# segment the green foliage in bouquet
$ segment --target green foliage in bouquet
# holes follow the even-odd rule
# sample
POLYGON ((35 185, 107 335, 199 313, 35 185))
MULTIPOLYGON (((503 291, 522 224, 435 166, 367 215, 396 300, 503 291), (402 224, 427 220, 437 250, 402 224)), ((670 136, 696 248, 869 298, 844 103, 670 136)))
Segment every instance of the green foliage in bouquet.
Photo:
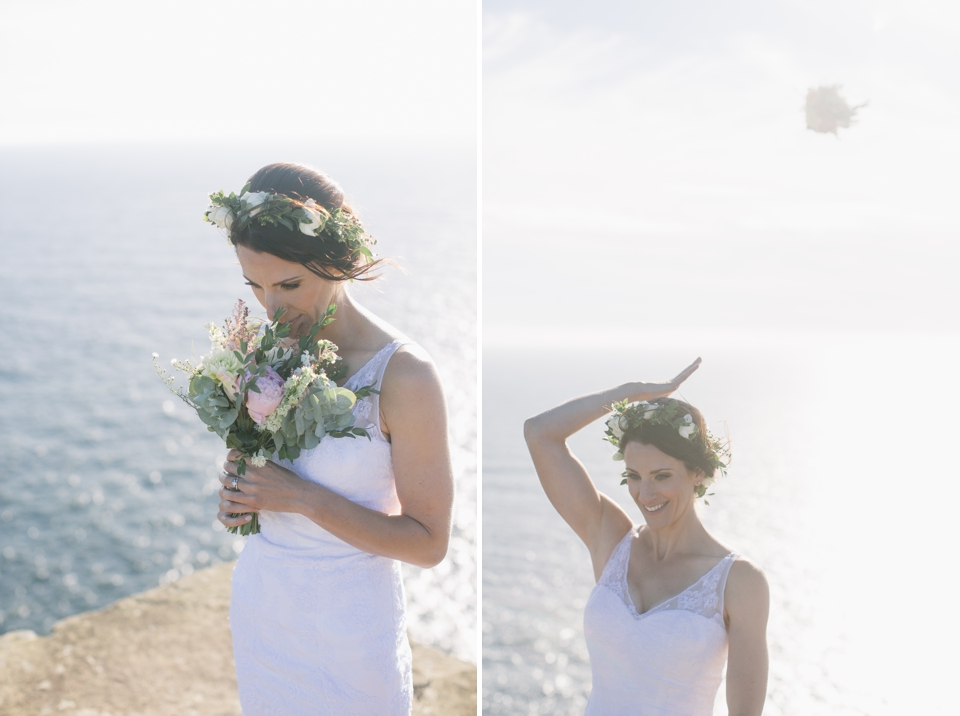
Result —
MULTIPOLYGON (((290 323, 281 323, 284 312, 281 307, 270 324, 252 321, 243 301, 239 301, 233 315, 223 329, 210 325, 212 351, 195 366, 188 361, 173 361, 173 366, 190 375, 186 391, 173 385, 174 380, 156 363, 158 355, 154 354, 155 369, 170 390, 192 407, 211 432, 218 434, 229 448, 238 450, 237 474, 245 475, 248 461, 259 468, 274 454, 280 459, 295 460, 303 449, 314 449, 324 437, 343 438, 370 437, 366 429, 355 426, 352 411, 357 399, 378 392, 368 385, 354 392, 338 386, 330 375, 342 375, 345 369, 333 343, 319 338, 321 329, 334 320, 336 305, 329 306, 318 321, 296 341, 290 338, 290 323)), ((252 534, 259 531, 258 515, 254 513, 251 521, 239 527, 227 527, 233 533, 252 534)))

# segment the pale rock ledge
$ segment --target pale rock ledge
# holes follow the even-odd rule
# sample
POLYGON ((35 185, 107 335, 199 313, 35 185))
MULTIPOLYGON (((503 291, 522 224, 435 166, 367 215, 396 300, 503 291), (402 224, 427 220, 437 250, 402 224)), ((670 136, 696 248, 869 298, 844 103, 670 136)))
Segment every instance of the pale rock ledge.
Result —
MULTIPOLYGON (((14 716, 240 716, 228 618, 231 562, 195 572, 176 582, 119 601, 99 611, 80 614, 57 623, 49 636, 39 637, 32 631, 11 632, 0 637, 0 715, 14 716)), ((474 716, 477 711, 477 667, 430 648, 413 644, 414 716, 474 716)))

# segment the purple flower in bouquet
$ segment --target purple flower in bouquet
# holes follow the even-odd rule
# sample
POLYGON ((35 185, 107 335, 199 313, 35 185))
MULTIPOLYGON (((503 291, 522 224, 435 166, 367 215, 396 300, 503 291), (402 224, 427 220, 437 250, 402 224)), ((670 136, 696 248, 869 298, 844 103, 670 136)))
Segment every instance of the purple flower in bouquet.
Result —
POLYGON ((255 385, 256 391, 253 387, 247 391, 246 404, 249 415, 258 425, 264 425, 269 415, 273 413, 283 400, 285 393, 285 381, 272 367, 266 366, 265 374, 257 379, 255 385))

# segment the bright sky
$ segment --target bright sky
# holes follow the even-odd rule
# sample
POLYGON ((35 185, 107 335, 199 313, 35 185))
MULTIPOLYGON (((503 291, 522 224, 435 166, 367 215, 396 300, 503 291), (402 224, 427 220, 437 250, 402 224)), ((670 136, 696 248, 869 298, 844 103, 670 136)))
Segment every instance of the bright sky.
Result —
POLYGON ((320 2, 309 0, 276 0, 271 2, 178 0, 150 3, 109 0, 37 0, 30 2, 0 0, 0 145, 72 141, 135 140, 195 140, 249 138, 313 139, 323 137, 474 139, 476 135, 477 85, 477 7, 472 3, 441 0, 320 2))
POLYGON ((586 326, 792 328, 956 327, 954 277, 960 216, 955 210, 960 158, 960 6, 944 2, 860 2, 853 0, 597 3, 585 14, 573 0, 489 1, 484 3, 483 56, 484 342, 529 338, 537 325, 553 333, 586 326), (805 130, 803 108, 807 88, 839 83, 851 105, 869 101, 858 124, 835 137, 805 130))

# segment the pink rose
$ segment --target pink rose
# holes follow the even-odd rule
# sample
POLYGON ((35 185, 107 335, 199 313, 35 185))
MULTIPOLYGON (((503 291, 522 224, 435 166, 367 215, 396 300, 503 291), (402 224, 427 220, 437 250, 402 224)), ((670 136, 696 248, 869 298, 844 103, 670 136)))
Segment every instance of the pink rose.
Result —
POLYGON ((256 386, 260 389, 259 393, 252 390, 247 390, 246 403, 249 415, 257 423, 261 425, 265 424, 267 418, 280 404, 284 396, 284 380, 268 365, 265 375, 256 380, 256 386))

